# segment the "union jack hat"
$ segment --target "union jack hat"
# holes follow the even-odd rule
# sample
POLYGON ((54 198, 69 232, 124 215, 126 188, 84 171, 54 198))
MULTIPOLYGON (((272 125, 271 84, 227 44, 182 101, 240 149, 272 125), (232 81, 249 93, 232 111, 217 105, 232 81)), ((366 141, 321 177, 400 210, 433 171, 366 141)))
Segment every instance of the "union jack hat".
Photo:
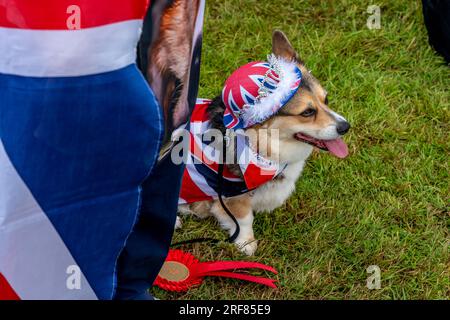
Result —
POLYGON ((302 77, 302 73, 294 61, 289 61, 271 54, 266 61, 251 62, 237 69, 226 81, 222 93, 222 99, 226 107, 224 115, 224 125, 230 129, 238 129, 247 128, 264 121, 272 116, 290 100, 297 91, 300 85, 302 77))

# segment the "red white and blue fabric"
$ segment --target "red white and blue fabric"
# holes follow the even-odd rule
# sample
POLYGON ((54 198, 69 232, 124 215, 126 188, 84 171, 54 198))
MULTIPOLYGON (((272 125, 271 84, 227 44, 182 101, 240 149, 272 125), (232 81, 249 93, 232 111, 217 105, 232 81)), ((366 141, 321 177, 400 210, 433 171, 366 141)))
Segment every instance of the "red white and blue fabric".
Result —
POLYGON ((236 129, 247 128, 264 121, 272 116, 290 100, 297 91, 301 83, 302 73, 294 61, 287 61, 272 54, 268 58, 267 62, 261 61, 251 62, 237 69, 226 81, 222 93, 222 98, 226 108, 224 115, 224 123, 227 128, 232 129, 236 129))
POLYGON ((139 38, 143 19, 149 0, 97 0, 93 1, 79 0, 62 0, 58 1, 50 0, 29 1, 23 0, 3 0, 0 4, 0 33, 0 52, 2 56, 0 63, 0 73, 34 77, 50 77, 91 75, 119 69, 135 62, 136 58, 135 52, 136 44, 139 38), (79 30, 70 30, 74 13, 80 20, 79 30))
POLYGON ((2 0, 0 6, 0 299, 110 299, 114 295, 117 259, 135 222, 139 206, 139 184, 148 174, 151 152, 141 156, 141 151, 148 148, 145 141, 162 132, 146 128, 154 119, 149 119, 149 104, 145 102, 145 110, 139 109, 144 101, 151 101, 152 106, 157 104, 135 64, 137 42, 149 0, 2 0), (80 29, 69 30, 68 21, 79 9, 80 29), (115 176, 117 168, 129 168, 127 175, 115 176), (137 129, 140 137, 131 139, 126 133, 137 129), (98 159, 98 163, 82 162, 93 158, 98 159), (69 285, 73 279, 75 287, 69 285), (42 172, 50 173, 43 177, 42 172))
MULTIPOLYGON (((210 138, 205 136, 211 128, 208 116, 207 109, 212 100, 198 99, 191 118, 190 125, 190 139, 189 152, 183 177, 181 190, 179 200, 179 204, 191 203, 200 201, 216 199, 218 196, 218 170, 222 152, 210 143, 210 138)), ((281 173, 284 167, 277 163, 264 158, 253 150, 250 145, 248 138, 242 130, 236 130, 235 135, 236 159, 242 173, 243 178, 238 176, 231 172, 226 165, 224 167, 222 193, 224 197, 230 197, 240 195, 252 190, 274 179, 277 175, 281 173)))

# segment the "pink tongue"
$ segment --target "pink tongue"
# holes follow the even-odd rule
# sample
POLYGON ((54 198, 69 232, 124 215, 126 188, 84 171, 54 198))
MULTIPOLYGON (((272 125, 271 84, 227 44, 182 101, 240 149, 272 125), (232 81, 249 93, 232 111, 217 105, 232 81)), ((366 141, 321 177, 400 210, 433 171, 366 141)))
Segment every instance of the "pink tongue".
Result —
POLYGON ((336 157, 340 158, 344 158, 348 156, 348 148, 346 144, 342 139, 338 138, 339 139, 329 140, 323 140, 323 141, 330 153, 334 154, 336 157))

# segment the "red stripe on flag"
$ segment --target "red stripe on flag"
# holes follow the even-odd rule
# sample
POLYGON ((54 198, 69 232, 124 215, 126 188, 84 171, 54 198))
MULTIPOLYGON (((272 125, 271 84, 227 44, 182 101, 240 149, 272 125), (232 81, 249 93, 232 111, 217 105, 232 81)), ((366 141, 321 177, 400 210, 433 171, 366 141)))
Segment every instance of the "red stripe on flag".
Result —
POLYGON ((262 168, 252 163, 250 163, 247 167, 244 174, 244 179, 246 184, 249 189, 253 189, 260 186, 265 183, 269 181, 273 178, 277 171, 273 170, 265 170, 262 168))
POLYGON ((209 107, 210 103, 210 101, 208 101, 204 103, 196 103, 190 120, 192 122, 205 122, 209 120, 209 116, 207 112, 207 108, 209 107))
POLYGON ((4 276, 0 273, 0 300, 20 300, 19 296, 16 293, 10 285, 4 276))
POLYGON ((188 171, 188 167, 184 170, 181 188, 180 197, 188 203, 212 199, 213 198, 209 195, 203 192, 196 184, 191 177, 188 171))
POLYGON ((233 76, 240 79, 240 80, 233 84, 230 84, 231 86, 230 90, 232 90, 233 98, 236 104, 241 107, 245 105, 246 103, 242 94, 241 86, 248 92, 255 97, 257 98, 260 85, 255 83, 251 78, 251 76, 259 76, 263 77, 269 69, 265 67, 257 66, 263 62, 259 61, 256 62, 252 62, 238 69, 233 76))
POLYGON ((79 16, 80 25, 81 29, 101 26, 113 23, 137 19, 143 19, 146 11, 149 0, 46 0, 7 0, 5 1, 0 1, 0 27, 43 30, 65 30, 74 29, 67 26, 73 21, 71 17, 79 16))

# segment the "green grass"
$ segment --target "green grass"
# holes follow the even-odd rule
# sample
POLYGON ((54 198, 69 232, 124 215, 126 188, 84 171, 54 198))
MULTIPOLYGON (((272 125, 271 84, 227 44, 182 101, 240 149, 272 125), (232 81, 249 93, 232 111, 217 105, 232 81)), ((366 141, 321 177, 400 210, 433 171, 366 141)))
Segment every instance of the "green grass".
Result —
MULTIPOLYGON (((346 138, 352 155, 348 159, 340 160, 322 152, 314 154, 310 159, 293 195, 285 205, 272 213, 256 215, 255 232, 260 244, 255 256, 247 259, 231 245, 226 243, 216 245, 198 244, 184 247, 204 261, 226 259, 259 261, 276 267, 278 271, 279 289, 275 290, 235 280, 207 278, 201 286, 183 294, 165 292, 155 287, 151 292, 163 299, 450 299, 449 246, 449 92, 450 84, 449 69, 429 46, 421 12, 420 1, 377 0, 373 3, 381 6, 381 30, 369 30, 366 25, 368 1, 238 0, 207 0, 200 91, 200 97, 213 97, 218 94, 227 75, 246 62, 264 58, 270 51, 271 33, 274 28, 283 29, 308 66, 329 92, 331 107, 346 116, 353 128, 346 138), (373 264, 381 267, 381 290, 366 289, 366 268, 373 264)), ((226 239, 213 219, 201 221, 184 217, 184 228, 176 232, 174 241, 209 236, 226 239)))

